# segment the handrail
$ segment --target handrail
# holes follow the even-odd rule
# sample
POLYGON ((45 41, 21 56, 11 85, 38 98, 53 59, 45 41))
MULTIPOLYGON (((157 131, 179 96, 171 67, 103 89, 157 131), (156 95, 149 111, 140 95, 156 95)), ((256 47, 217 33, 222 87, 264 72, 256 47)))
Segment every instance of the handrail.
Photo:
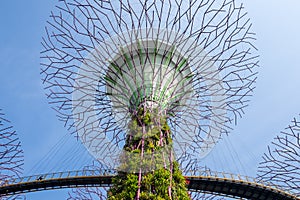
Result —
POLYGON ((72 171, 58 172, 41 174, 28 176, 16 178, 6 179, 1 182, 0 185, 1 186, 5 184, 7 185, 10 184, 15 184, 25 182, 29 182, 39 180, 43 180, 47 179, 48 180, 60 178, 78 177, 82 176, 86 177, 87 176, 99 176, 112 175, 116 175, 116 170, 110 169, 107 169, 103 170, 78 170, 72 171))

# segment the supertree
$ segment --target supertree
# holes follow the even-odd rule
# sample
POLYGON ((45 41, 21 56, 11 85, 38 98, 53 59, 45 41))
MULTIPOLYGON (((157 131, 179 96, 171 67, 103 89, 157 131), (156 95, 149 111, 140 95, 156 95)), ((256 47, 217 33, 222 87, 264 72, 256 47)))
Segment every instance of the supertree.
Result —
MULTIPOLYGON (((7 184, 9 179, 19 177, 22 173, 23 169, 24 159, 23 151, 21 148, 21 144, 18 137, 17 136, 16 131, 13 130, 13 127, 8 120, 4 118, 4 114, 0 108, 0 185, 4 185, 7 184)), ((25 199, 25 196, 13 196, 11 197, 0 197, 0 199, 25 199)))
POLYGON ((234 0, 193 0, 189 1, 177 0, 154 0, 138 1, 76 0, 72 1, 62 0, 57 7, 57 11, 52 13, 46 29, 47 36, 43 39, 42 64, 42 78, 46 89, 49 102, 58 113, 59 118, 82 142, 98 161, 107 167, 118 169, 118 175, 114 180, 114 185, 108 192, 110 199, 121 199, 125 196, 130 199, 151 199, 157 196, 162 198, 189 199, 181 170, 191 168, 207 155, 223 134, 227 134, 243 113, 253 89, 256 78, 257 57, 256 50, 253 45, 254 35, 251 31, 251 24, 241 5, 237 5, 234 0), (161 180, 158 184, 155 180, 161 180))
POLYGON ((285 190, 290 191, 300 197, 300 121, 299 116, 293 119, 291 123, 287 128, 274 138, 274 140, 270 146, 268 146, 268 151, 263 156, 263 161, 260 163, 258 171, 258 179, 262 181, 270 183, 275 186, 278 186, 285 190))

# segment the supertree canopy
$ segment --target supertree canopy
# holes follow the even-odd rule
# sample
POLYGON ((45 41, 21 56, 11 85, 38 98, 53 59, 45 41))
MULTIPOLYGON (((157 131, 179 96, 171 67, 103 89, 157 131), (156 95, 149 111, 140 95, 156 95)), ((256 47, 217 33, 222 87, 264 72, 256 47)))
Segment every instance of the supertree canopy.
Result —
POLYGON ((0 178, 1 184, 4 184, 5 180, 6 180, 10 178, 17 177, 21 174, 23 170, 22 167, 24 163, 23 154, 23 152, 21 148, 21 144, 17 136, 16 131, 13 130, 13 127, 8 120, 5 119, 1 109, 0 110, 0 178))
POLYGON ((294 118, 289 126, 277 136, 274 139, 274 140, 270 146, 268 146, 268 151, 263 156, 263 161, 260 163, 258 173, 258 179, 262 181, 267 182, 280 187, 285 190, 300 196, 300 121, 299 117, 294 118))
POLYGON ((186 2, 181 0, 159 1, 91 1, 83 0, 81 1, 61 1, 56 12, 52 13, 46 29, 47 35, 43 40, 42 63, 42 75, 49 101, 67 127, 78 134, 83 142, 96 157, 107 164, 120 153, 125 143, 128 124, 136 107, 143 104, 159 108, 166 113, 171 128, 175 151, 181 160, 198 159, 205 155, 221 136, 229 131, 232 123, 236 123, 237 118, 241 116, 253 89, 253 84, 256 78, 257 54, 252 44, 254 35, 250 30, 251 25, 242 7, 231 0, 219 1, 192 1, 186 2))
MULTIPOLYGON (((0 186, 2 186, 8 183, 9 179, 19 177, 22 173, 23 169, 24 159, 23 151, 21 148, 21 144, 18 137, 17 136, 16 131, 13 130, 13 127, 7 119, 5 119, 4 115, 1 109, 0 110, 0 186)), ((14 199, 25 199, 25 196, 22 196, 18 195, 16 196, 0 197, 1 200, 9 199, 13 200, 14 199)))
POLYGON ((120 175, 114 181, 114 185, 108 192, 111 199, 122 199, 116 196, 125 190, 129 184, 137 186, 130 198, 144 199, 144 193, 159 195, 159 189, 150 179, 165 179, 167 189, 160 193, 162 198, 184 199, 188 198, 179 167, 188 168, 199 162, 203 157, 207 155, 223 134, 227 134, 241 116, 253 89, 256 78, 257 57, 256 50, 252 43, 255 35, 250 31, 251 25, 242 5, 238 5, 232 0, 213 0, 148 0, 144 1, 132 0, 72 0, 64 0, 59 3, 56 11, 52 13, 46 29, 47 36, 43 39, 42 62, 42 77, 49 102, 58 113, 59 119, 74 133, 80 138, 82 142, 98 161, 108 167, 118 169, 120 175))

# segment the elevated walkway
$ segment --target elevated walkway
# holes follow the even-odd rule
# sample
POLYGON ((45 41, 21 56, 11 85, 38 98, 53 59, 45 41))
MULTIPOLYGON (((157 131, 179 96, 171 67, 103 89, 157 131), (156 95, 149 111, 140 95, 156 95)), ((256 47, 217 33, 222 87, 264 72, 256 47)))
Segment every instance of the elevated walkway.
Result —
MULTIPOLYGON (((242 198, 260 200, 300 200, 300 198, 294 195, 273 186, 269 186, 256 182, 255 179, 244 176, 222 173, 207 171, 197 171, 188 176, 185 176, 189 191, 196 192, 203 192, 236 198, 242 198)), ((8 180, 1 183, 0 190, 0 197, 10 195, 40 191, 45 190, 50 190, 66 188, 85 187, 85 186, 94 187, 107 187, 111 186, 112 178, 117 174, 115 170, 101 170, 99 171, 89 170, 83 171, 72 171, 35 175, 8 180)))

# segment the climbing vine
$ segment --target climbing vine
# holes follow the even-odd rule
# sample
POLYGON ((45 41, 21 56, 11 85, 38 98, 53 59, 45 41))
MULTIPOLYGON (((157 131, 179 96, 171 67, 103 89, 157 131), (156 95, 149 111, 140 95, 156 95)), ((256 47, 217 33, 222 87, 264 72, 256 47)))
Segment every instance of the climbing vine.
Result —
POLYGON ((124 153, 121 155, 118 175, 113 180, 113 186, 108 192, 108 200, 130 200, 134 199, 145 200, 161 200, 165 199, 184 200, 189 200, 190 198, 187 191, 185 179, 182 174, 179 168, 179 164, 173 159, 172 142, 170 128, 167 123, 167 118, 156 110, 152 110, 141 108, 133 114, 128 127, 128 133, 126 137, 126 142, 124 146, 124 153))

